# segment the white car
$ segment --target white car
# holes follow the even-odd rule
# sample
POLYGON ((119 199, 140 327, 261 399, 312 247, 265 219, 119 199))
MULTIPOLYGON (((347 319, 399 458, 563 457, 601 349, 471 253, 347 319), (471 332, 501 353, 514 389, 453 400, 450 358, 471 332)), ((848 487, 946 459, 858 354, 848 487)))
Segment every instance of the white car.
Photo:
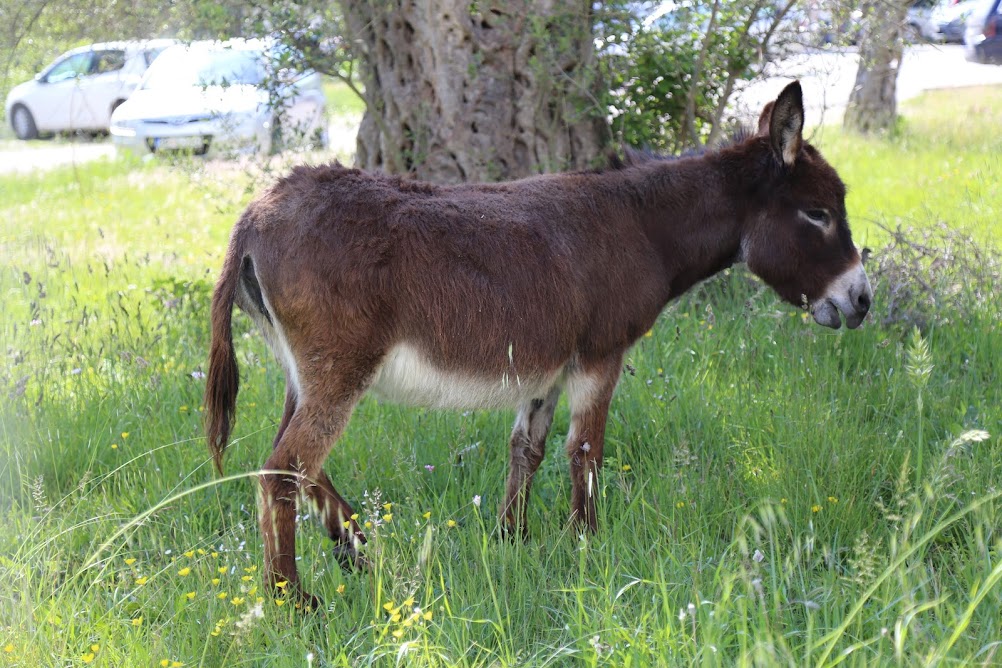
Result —
POLYGON ((326 103, 317 72, 299 72, 281 65, 281 51, 262 41, 234 39, 226 42, 197 42, 168 48, 149 69, 135 93, 113 113, 110 131, 113 141, 119 148, 141 153, 182 150, 197 154, 239 152, 274 152, 291 143, 326 146, 326 103))
POLYGON ((151 40, 145 41, 100 43, 74 49, 63 54, 34 78, 13 88, 7 96, 5 107, 6 115, 17 137, 24 140, 55 132, 96 131, 108 132, 112 111, 129 96, 139 83, 144 73, 161 51, 174 44, 175 40, 151 40))

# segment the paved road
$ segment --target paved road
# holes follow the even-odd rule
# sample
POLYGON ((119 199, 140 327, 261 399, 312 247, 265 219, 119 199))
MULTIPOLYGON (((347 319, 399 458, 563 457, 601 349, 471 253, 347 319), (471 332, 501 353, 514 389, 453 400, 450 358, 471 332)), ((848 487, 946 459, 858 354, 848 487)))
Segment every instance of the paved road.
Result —
MULTIPOLYGON (((858 57, 852 52, 819 52, 800 54, 771 66, 766 79, 753 84, 739 93, 735 104, 740 115, 754 122, 764 103, 775 98, 784 85, 794 78, 799 78, 804 86, 808 126, 840 120, 854 82, 858 57)), ((911 98, 926 90, 977 85, 1002 84, 1002 66, 970 63, 963 58, 963 47, 955 45, 922 45, 909 48, 906 52, 898 79, 897 92, 899 101, 911 98)), ((34 142, 26 146, 10 141, 0 143, 0 173, 23 172, 97 159, 115 154, 108 142, 34 142)), ((330 129, 331 148, 336 154, 346 156, 354 151, 354 129, 341 120, 333 122, 330 129)))
MULTIPOLYGON (((754 121, 763 105, 774 98, 791 79, 799 78, 804 88, 805 104, 807 108, 807 125, 814 125, 840 121, 855 80, 858 58, 854 52, 837 53, 822 52, 800 54, 770 67, 767 78, 750 86, 738 95, 736 105, 740 115, 754 121)), ((980 85, 1002 84, 1002 66, 971 63, 964 59, 963 47, 959 45, 921 45, 908 48, 901 64, 897 85, 898 102, 912 98, 927 90, 980 85)))

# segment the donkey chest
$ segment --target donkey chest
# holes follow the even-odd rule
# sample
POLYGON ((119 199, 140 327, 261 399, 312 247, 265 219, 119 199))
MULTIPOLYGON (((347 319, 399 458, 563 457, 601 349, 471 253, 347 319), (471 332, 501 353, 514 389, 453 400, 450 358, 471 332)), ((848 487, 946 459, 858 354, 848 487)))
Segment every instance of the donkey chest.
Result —
POLYGON ((398 404, 433 408, 480 409, 514 408, 526 400, 543 397, 560 379, 563 369, 524 377, 516 373, 488 374, 442 368, 431 361, 416 348, 408 344, 399 344, 389 351, 375 375, 370 389, 379 398, 398 404))

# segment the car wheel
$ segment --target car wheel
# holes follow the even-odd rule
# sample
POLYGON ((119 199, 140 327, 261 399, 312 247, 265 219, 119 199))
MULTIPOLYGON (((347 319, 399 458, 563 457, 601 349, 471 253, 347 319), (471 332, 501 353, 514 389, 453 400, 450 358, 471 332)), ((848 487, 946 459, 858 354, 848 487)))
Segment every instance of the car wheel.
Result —
POLYGON ((31 113, 25 106, 19 104, 14 106, 11 112, 11 124, 17 138, 23 140, 37 139, 39 135, 34 119, 31 113))

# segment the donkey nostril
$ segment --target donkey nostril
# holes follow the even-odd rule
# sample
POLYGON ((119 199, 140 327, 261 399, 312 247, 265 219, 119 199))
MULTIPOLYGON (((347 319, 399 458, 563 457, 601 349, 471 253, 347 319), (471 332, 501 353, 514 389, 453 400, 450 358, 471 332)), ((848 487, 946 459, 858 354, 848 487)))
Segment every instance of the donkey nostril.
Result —
POLYGON ((865 293, 861 293, 857 299, 858 310, 864 312, 868 311, 871 304, 870 297, 865 293))

